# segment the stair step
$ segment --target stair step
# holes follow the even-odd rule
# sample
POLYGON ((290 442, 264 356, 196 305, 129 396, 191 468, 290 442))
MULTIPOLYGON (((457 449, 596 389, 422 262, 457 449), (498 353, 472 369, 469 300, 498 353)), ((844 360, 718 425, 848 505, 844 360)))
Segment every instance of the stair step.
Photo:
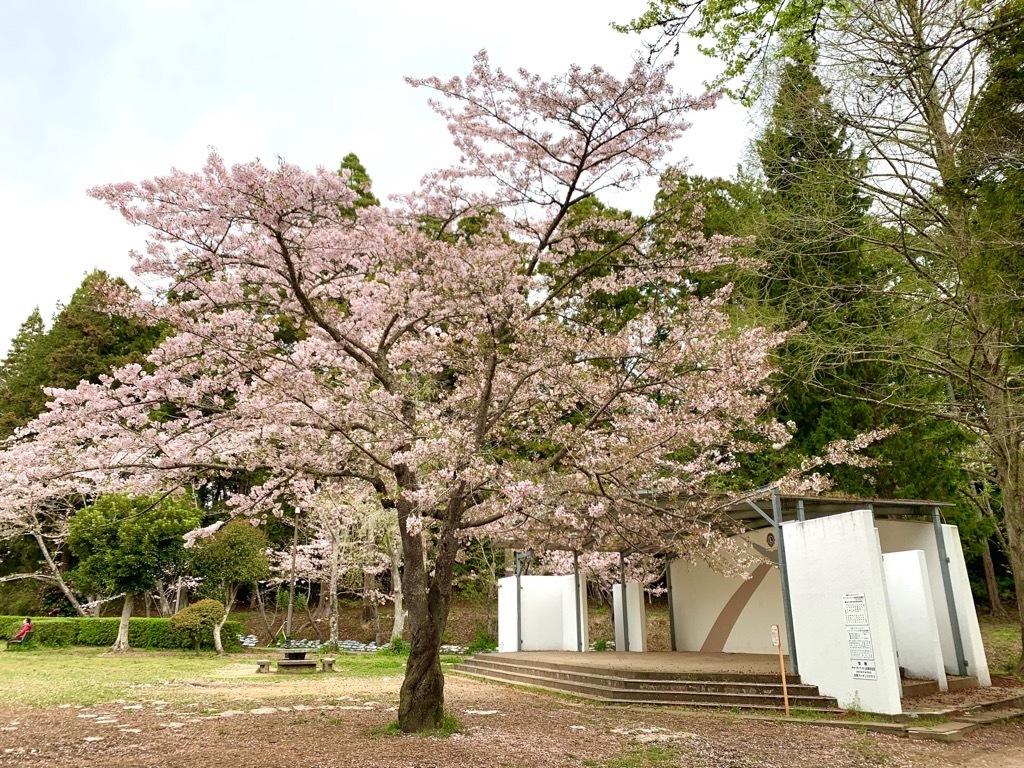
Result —
MULTIPOLYGON (((465 662, 479 662, 513 667, 526 666, 537 668, 599 675, 608 678, 614 678, 688 681, 711 682, 754 682, 770 684, 780 684, 780 675, 770 674, 706 671, 682 672, 669 672, 649 670, 639 670, 609 667, 609 668, 536 659, 508 658, 505 654, 495 653, 485 653, 470 657, 465 662)), ((791 686, 802 684, 799 675, 786 675, 787 684, 791 686)))
MULTIPOLYGON (((618 687, 589 683, 553 679, 547 676, 504 670, 484 670, 467 668, 460 664, 454 671, 475 678, 521 685, 567 693, 583 698, 607 702, 638 704, 667 704, 754 709, 784 709, 781 685, 778 694, 742 693, 728 693, 709 691, 661 691, 618 687)), ((790 706, 798 708, 825 711, 839 711, 834 699, 820 696, 794 695, 790 697, 790 706)))
MULTIPOLYGON (((721 693, 783 695, 780 681, 766 682, 723 681, 698 679, 674 679, 630 678, 606 675, 592 671, 554 669, 542 667, 527 663, 496 663, 486 659, 473 658, 462 662, 458 669, 466 671, 523 673, 559 681, 589 683, 612 688, 666 692, 710 692, 721 693)), ((791 696, 819 696, 817 686, 806 684, 795 683, 787 685, 791 696)))

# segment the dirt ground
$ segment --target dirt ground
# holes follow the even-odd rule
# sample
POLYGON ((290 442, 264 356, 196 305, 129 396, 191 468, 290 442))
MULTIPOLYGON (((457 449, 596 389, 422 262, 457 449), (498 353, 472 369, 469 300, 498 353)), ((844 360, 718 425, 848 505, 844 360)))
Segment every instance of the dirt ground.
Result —
POLYGON ((541 768, 549 766, 583 766, 617 768, 651 765, 696 768, 841 768, 922 766, 984 768, 1021 768, 1024 764, 1024 722, 985 727, 952 745, 812 725, 757 721, 664 708, 599 706, 447 675, 446 692, 448 710, 462 721, 465 731, 446 738, 387 735, 382 731, 394 720, 400 679, 347 679, 341 675, 298 679, 241 677, 252 672, 240 663, 238 679, 138 687, 128 699, 89 707, 64 705, 50 708, 0 707, 0 766, 119 768, 216 766, 226 768, 338 768, 345 766, 429 768, 541 768))

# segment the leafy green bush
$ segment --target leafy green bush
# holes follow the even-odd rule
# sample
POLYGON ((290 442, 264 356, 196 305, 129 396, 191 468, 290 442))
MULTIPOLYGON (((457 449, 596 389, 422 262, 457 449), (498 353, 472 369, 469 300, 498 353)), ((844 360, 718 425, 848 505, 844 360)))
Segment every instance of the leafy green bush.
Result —
POLYGON ((381 655, 408 656, 409 652, 409 645, 401 638, 395 638, 389 645, 381 648, 377 653, 381 655))
POLYGON ((219 622, 224 615, 225 609, 223 604, 213 599, 204 599, 183 609, 170 618, 170 628, 182 646, 192 647, 198 651, 204 638, 211 637, 214 626, 219 622))
POLYGON ((78 634, 78 620, 65 618, 55 618, 53 619, 43 619, 33 622, 33 632, 30 643, 43 646, 58 647, 67 647, 77 644, 78 634))
POLYGON ((468 653, 474 654, 493 651, 497 649, 497 643, 484 630, 480 630, 474 639, 467 648, 468 653))
MULTIPOLYGON (((77 645, 101 647, 112 645, 116 639, 119 622, 118 617, 102 618, 43 618, 33 620, 34 628, 33 635, 27 646, 65 647, 71 645, 77 645)), ((132 647, 142 649, 170 649, 175 650, 196 648, 194 641, 173 630, 170 619, 156 618, 131 618, 129 626, 129 643, 132 647)), ((228 621, 221 632, 225 650, 231 652, 241 651, 241 646, 237 636, 245 634, 245 627, 240 622, 228 621)), ((24 620, 25 616, 0 616, 0 637, 9 638, 18 632, 24 620)), ((213 648, 212 631, 208 630, 200 639, 199 648, 213 648)))
POLYGON ((129 645, 133 647, 157 649, 176 649, 190 646, 182 643, 180 638, 174 631, 171 625, 171 619, 150 618, 131 619, 129 626, 129 645))
POLYGON ((20 628, 24 620, 25 616, 0 616, 0 638, 6 639, 14 636, 20 628))
POLYGON ((109 618, 76 618, 79 626, 78 640, 77 644, 87 646, 110 646, 116 641, 119 619, 109 618))

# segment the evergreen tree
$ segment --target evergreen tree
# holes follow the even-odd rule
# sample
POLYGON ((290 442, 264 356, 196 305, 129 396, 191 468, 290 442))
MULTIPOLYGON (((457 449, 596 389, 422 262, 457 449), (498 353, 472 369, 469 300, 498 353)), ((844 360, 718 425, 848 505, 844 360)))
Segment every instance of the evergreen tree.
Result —
POLYGON ((7 437, 45 409, 47 398, 42 389, 49 387, 74 388, 82 379, 94 382, 114 368, 133 362, 142 362, 161 336, 163 329, 108 311, 106 295, 111 284, 119 290, 127 289, 127 284, 119 278, 112 280, 104 271, 94 271, 86 276, 66 306, 59 308, 50 331, 46 331, 37 308, 21 327, 0 367, 0 438, 7 437))
POLYGON ((77 511, 70 519, 68 545, 79 561, 75 573, 76 581, 84 590, 109 595, 124 593, 125 599, 117 638, 112 648, 113 652, 129 650, 128 629, 135 598, 152 589, 165 570, 183 561, 185 555, 183 535, 200 525, 201 513, 189 499, 169 497, 132 497, 120 495, 101 496, 93 505, 77 511))
POLYGON ((11 344, 8 354, 0 365, 0 437, 8 437, 20 426, 26 423, 43 409, 45 398, 42 389, 47 379, 46 350, 47 339, 43 322, 37 307, 20 327, 11 344))
POLYGON ((349 153, 342 159, 339 169, 340 174, 348 174, 347 184, 349 188, 356 192, 358 196, 353 205, 349 210, 351 218, 355 218, 356 211, 361 208, 376 206, 380 204, 378 199, 372 194, 372 181, 367 171, 355 153, 349 153))
POLYGON ((805 457, 819 455, 829 443, 881 428, 897 430, 867 452, 879 463, 868 471, 846 465, 828 468, 837 491, 856 495, 948 499, 965 480, 956 465, 967 438, 957 426, 884 404, 895 389, 935 390, 929 396, 943 396, 933 379, 921 377, 897 359, 866 359, 864 351, 878 346, 873 340, 891 329, 896 302, 881 289, 891 277, 892 267, 870 243, 877 228, 869 214, 869 202, 857 182, 867 169, 831 112, 828 93, 807 63, 789 62, 782 71, 769 122, 756 145, 764 183, 760 210, 753 221, 753 255, 763 263, 759 277, 745 290, 755 300, 757 321, 771 321, 783 328, 801 328, 778 353, 783 385, 774 415, 795 425, 794 441, 781 453, 762 452, 745 463, 760 483, 778 476, 805 457))

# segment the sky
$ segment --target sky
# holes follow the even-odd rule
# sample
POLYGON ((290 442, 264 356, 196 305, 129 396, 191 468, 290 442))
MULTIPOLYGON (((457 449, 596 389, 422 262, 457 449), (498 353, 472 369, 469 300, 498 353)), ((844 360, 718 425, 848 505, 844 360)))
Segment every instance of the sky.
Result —
MULTIPOLYGON (((377 197, 411 191, 425 172, 454 160, 445 125, 427 106, 428 92, 406 85, 405 75, 448 77, 468 73, 474 53, 486 48, 494 65, 510 71, 522 67, 544 76, 559 74, 571 64, 596 65, 623 77, 641 53, 639 38, 616 33, 608 25, 642 13, 646 0, 518 0, 514 2, 374 0, 8 0, 0 4, 0 28, 6 31, 0 51, 0 305, 0 355, 35 306, 49 324, 60 302, 66 302, 85 274, 97 268, 131 279, 129 249, 142 247, 143 234, 85 193, 94 184, 145 179, 177 168, 197 171, 213 147, 230 163, 281 158, 307 168, 336 166, 345 154, 355 151, 371 175, 377 197)), ((688 161, 694 172, 710 176, 731 176, 749 143, 750 126, 743 108, 724 101, 712 112, 696 113, 673 159, 688 161)), ((698 93, 717 68, 686 45, 675 61, 671 82, 683 92, 698 93)), ((633 200, 633 210, 643 210, 644 201, 633 200)))

